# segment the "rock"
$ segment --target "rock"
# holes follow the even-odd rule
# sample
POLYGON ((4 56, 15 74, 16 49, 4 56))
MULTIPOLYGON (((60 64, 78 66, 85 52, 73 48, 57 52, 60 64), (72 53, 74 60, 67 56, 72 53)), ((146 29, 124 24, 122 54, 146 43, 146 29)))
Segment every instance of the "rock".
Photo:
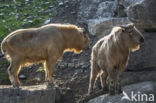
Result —
POLYGON ((54 8, 54 6, 48 6, 48 9, 50 9, 54 8))
POLYGON ((90 100, 88 103, 139 103, 137 102, 142 103, 150 103, 148 102, 152 103, 152 102, 154 103, 154 95, 156 95, 156 82, 152 82, 148 81, 149 82, 145 82, 129 85, 124 87, 123 89, 124 93, 120 94, 121 95, 110 96, 107 94, 105 94, 103 95, 90 100), (127 95, 127 99, 122 98, 125 97, 126 94, 127 95), (142 96, 143 95, 145 96, 142 96))
POLYGON ((138 2, 143 1, 141 0, 115 0, 114 5, 115 8, 114 9, 115 15, 114 16, 122 17, 126 17, 127 15, 127 10, 129 7, 129 6, 133 5, 138 2))
POLYGON ((109 17, 113 16, 114 12, 113 14, 114 8, 114 3, 113 1, 115 0, 83 0, 80 2, 80 6, 78 12, 78 21, 87 21, 89 19, 101 18, 105 17, 109 17), (87 5, 89 6, 86 6, 87 5))
POLYGON ((124 72, 123 75, 121 82, 121 85, 124 86, 136 83, 140 82, 151 81, 156 81, 156 71, 142 71, 140 72, 124 72))
POLYGON ((4 85, 2 86, 1 84, 0 89, 0 103, 55 103, 55 96, 56 92, 55 88, 52 88, 46 89, 46 86, 42 85, 32 86, 26 86, 21 88, 23 89, 15 89, 9 86, 4 86, 4 85))
MULTIPOLYGON (((152 81, 156 81, 156 71, 143 71, 137 72, 133 71, 135 72, 124 72, 122 78, 121 83, 122 87, 127 86, 125 85, 130 85, 136 83, 143 82, 152 81)), ((96 86, 99 88, 103 88, 101 87, 101 83, 99 79, 100 78, 98 78, 96 86)))
POLYGON ((89 20, 88 27, 88 29, 91 34, 92 35, 97 36, 101 36, 99 37, 103 36, 108 35, 114 26, 126 24, 131 22, 129 20, 126 16, 125 18, 108 18, 94 19, 89 20))
POLYGON ((114 14, 114 6, 113 8, 114 4, 114 1, 107 1, 100 3, 98 6, 96 14, 94 14, 95 16, 95 18, 110 17, 112 17, 114 14))
POLYGON ((115 0, 116 4, 117 2, 116 6, 117 4, 122 5, 126 8, 127 8, 132 5, 137 4, 135 3, 140 2, 144 0, 115 0))
POLYGON ((155 50, 156 46, 155 41, 156 41, 156 37, 155 33, 145 33, 147 32, 143 33, 143 34, 145 38, 145 42, 143 46, 141 46, 140 50, 136 51, 137 52, 132 52, 130 56, 129 64, 128 65, 127 70, 133 70, 137 71, 142 70, 149 70, 153 68, 154 67, 156 67, 156 48, 155 50))
POLYGON ((74 68, 75 66, 75 64, 73 63, 68 63, 68 68, 74 68))
POLYGON ((63 2, 61 2, 57 5, 59 6, 63 6, 63 2))
POLYGON ((20 74, 19 77, 19 79, 26 79, 26 76, 22 74, 20 74))
POLYGON ((138 2, 133 5, 130 6, 127 13, 129 18, 132 22, 136 24, 136 26, 142 29, 149 30, 156 29, 156 8, 155 4, 156 6, 156 1, 154 0, 143 0, 140 2, 138 2))
POLYGON ((50 19, 46 19, 48 20, 45 20, 44 25, 48 24, 52 21, 50 19))

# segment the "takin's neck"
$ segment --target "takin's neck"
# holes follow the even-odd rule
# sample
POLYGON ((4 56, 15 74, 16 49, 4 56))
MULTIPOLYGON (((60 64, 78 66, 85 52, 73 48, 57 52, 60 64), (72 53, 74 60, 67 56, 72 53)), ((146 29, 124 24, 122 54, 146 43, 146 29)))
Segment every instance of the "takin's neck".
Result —
POLYGON ((126 44, 127 40, 126 42, 122 35, 114 35, 114 36, 116 40, 113 41, 115 41, 114 45, 115 44, 117 48, 118 46, 117 50, 121 53, 127 55, 129 55, 130 51, 129 47, 126 45, 127 43, 126 44), (118 37, 115 37, 116 36, 118 37))
POLYGON ((70 31, 66 31, 68 32, 64 32, 62 33, 63 37, 63 42, 64 40, 63 45, 63 51, 65 52, 69 51, 70 52, 74 51, 76 53, 80 53, 82 49, 82 47, 81 43, 82 43, 80 39, 80 36, 79 38, 77 33, 76 35, 77 31, 74 35, 72 30, 70 34, 70 31))

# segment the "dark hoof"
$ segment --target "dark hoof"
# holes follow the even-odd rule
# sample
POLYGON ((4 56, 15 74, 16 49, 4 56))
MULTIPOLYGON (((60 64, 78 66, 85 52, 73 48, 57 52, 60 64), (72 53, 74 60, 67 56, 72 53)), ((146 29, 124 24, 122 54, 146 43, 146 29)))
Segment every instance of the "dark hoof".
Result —
POLYGON ((106 87, 105 87, 101 89, 105 92, 108 92, 110 90, 106 87))
POLYGON ((19 86, 14 86, 11 88, 16 89, 20 89, 19 86))
POLYGON ((88 91, 88 96, 91 96, 93 93, 93 91, 89 92, 88 91))
POLYGON ((109 94, 110 96, 115 95, 115 91, 109 91, 109 94))
POLYGON ((120 90, 117 90, 117 94, 121 94, 123 92, 120 88, 120 90))
POLYGON ((54 84, 52 83, 46 83, 46 87, 49 88, 53 88, 54 86, 54 84))

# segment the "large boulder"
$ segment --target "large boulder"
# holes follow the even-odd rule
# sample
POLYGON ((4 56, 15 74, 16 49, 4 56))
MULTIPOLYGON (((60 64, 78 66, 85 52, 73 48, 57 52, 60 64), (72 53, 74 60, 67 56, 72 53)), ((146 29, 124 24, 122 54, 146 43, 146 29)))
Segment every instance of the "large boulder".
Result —
POLYGON ((136 83, 148 81, 156 81, 156 71, 152 70, 154 71, 146 71, 134 72, 136 71, 132 72, 124 72, 122 77, 121 84, 123 86, 124 86, 136 83))
POLYGON ((115 0, 114 6, 115 8, 114 7, 115 11, 115 16, 122 17, 126 17, 127 16, 126 11, 127 13, 127 8, 132 5, 136 3, 136 2, 140 2, 142 0, 115 0))
POLYGON ((112 17, 114 14, 114 0, 82 0, 80 4, 79 10, 78 13, 78 21, 88 21, 90 19, 99 18, 108 17, 112 17))
POLYGON ((88 27, 89 32, 92 34, 92 35, 101 37, 109 34, 113 27, 118 25, 122 25, 130 23, 129 19, 126 17, 122 18, 108 18, 94 19, 89 20, 88 27))
POLYGON ((9 86, 5 86, 7 85, 3 86, 1 84, 0 89, 0 103, 55 103, 55 98, 56 92, 55 88, 52 88, 46 89, 46 86, 43 85, 31 86, 22 87, 22 89, 15 89, 9 86))
POLYGON ((139 28, 147 30, 156 30, 156 6, 155 6, 156 4, 156 0, 141 0, 141 1, 134 4, 129 7, 127 14, 130 20, 136 24, 139 28))
POLYGON ((121 95, 110 96, 107 94, 105 94, 103 95, 90 100, 88 103, 153 103, 155 102, 154 98, 155 100, 154 96, 156 95, 156 82, 152 82, 148 81, 150 82, 145 82, 129 85, 124 87, 123 89, 124 93, 120 94, 121 95))
MULTIPOLYGON (((155 71, 153 70, 151 71, 144 71, 134 72, 136 71, 132 72, 124 72, 122 77, 121 84, 123 88, 124 86, 133 84, 141 82, 154 81, 156 81, 156 69, 155 71)), ((101 85, 100 79, 99 77, 96 84, 96 88, 102 88, 101 85)), ((89 81, 89 76, 88 79, 89 81)))
POLYGON ((126 9, 130 6, 136 4, 138 2, 144 1, 142 0, 115 0, 117 6, 118 5, 123 5, 125 8, 126 9))

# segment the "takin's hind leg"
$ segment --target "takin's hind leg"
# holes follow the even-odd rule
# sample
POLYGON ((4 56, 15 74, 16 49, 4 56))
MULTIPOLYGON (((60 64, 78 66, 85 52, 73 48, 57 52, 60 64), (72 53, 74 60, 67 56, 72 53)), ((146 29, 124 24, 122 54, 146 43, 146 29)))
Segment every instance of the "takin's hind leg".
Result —
POLYGON ((108 91, 106 80, 107 81, 108 74, 106 73, 108 72, 103 71, 102 72, 100 75, 101 84, 103 91, 108 91))
POLYGON ((20 60, 16 59, 14 59, 10 62, 10 66, 8 68, 9 80, 10 78, 11 84, 12 84, 14 88, 19 88, 20 84, 18 77, 18 75, 20 68, 20 60))
POLYGON ((100 72, 100 70, 97 64, 96 63, 92 63, 94 64, 91 64, 91 68, 90 77, 89 87, 88 92, 89 96, 93 91, 93 88, 96 80, 99 72, 100 72))
POLYGON ((45 72, 45 79, 48 84, 49 87, 52 87, 53 85, 53 78, 52 78, 54 71, 54 69, 56 61, 47 60, 44 64, 45 72))

